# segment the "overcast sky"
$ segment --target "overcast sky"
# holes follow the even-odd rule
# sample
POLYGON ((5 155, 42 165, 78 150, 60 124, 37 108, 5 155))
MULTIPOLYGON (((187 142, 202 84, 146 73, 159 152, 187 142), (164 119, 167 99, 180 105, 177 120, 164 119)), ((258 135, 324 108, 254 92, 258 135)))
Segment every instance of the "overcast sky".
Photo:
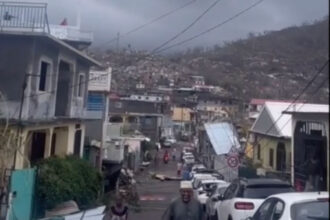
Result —
MULTIPOLYGON (((106 41, 116 37, 117 33, 124 34, 132 29, 149 21, 192 0, 40 0, 48 2, 48 14, 50 23, 56 24, 60 23, 63 18, 68 18, 69 25, 75 25, 77 20, 78 11, 81 11, 81 27, 85 30, 89 30, 94 32, 94 46, 102 45, 102 47, 114 47, 116 43, 108 44, 102 44, 106 41)), ((183 46, 185 47, 204 46, 212 46, 224 42, 246 37, 249 32, 262 32, 266 30, 278 30, 290 26, 302 24, 304 22, 310 22, 328 15, 329 0, 266 0, 259 5, 218 29, 188 43, 183 46)), ((158 46, 184 28, 189 24, 216 0, 196 0, 194 3, 183 9, 136 32, 121 38, 119 43, 121 47, 125 47, 130 43, 134 49, 152 49, 158 46)), ((221 22, 256 2, 258 0, 222 0, 192 28, 174 42, 182 40, 221 22)), ((182 49, 183 47, 179 47, 172 50, 182 49)))

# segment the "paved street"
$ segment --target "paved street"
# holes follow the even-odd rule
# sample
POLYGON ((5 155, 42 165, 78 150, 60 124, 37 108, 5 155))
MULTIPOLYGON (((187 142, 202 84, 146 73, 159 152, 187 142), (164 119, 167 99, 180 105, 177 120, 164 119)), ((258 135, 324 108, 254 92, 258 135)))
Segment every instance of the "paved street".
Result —
POLYGON ((138 191, 140 196, 141 212, 137 212, 131 211, 130 213, 129 220, 133 220, 160 219, 162 215, 168 206, 172 199, 178 196, 179 185, 179 181, 162 181, 155 179, 151 179, 149 172, 156 172, 160 174, 175 176, 176 174, 176 162, 172 161, 165 165, 162 160, 163 150, 158 153, 159 156, 158 161, 158 167, 153 165, 139 174, 137 177, 138 187, 138 191))

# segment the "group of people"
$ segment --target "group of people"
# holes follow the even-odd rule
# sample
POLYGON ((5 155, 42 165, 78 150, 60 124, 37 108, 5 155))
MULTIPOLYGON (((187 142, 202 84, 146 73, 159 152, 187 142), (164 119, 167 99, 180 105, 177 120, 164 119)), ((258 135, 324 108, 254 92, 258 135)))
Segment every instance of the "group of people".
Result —
MULTIPOLYGON (((180 197, 172 201, 164 213, 163 212, 162 220, 203 220, 203 210, 202 206, 198 200, 193 197, 193 192, 192 183, 189 181, 180 181, 180 197)), ((114 204, 108 210, 106 215, 105 220, 128 220, 128 206, 124 204, 122 197, 118 195, 114 204)))

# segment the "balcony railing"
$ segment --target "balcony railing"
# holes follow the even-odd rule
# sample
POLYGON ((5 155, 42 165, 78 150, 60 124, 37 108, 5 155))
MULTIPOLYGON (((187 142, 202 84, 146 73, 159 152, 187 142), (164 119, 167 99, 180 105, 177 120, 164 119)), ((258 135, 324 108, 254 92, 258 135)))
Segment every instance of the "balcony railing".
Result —
POLYGON ((45 32, 50 33, 48 22, 47 13, 47 3, 16 2, 10 2, 0 1, 0 31, 20 31, 41 32, 45 32))
POLYGON ((89 31, 83 31, 79 29, 79 28, 75 26, 59 25, 50 25, 50 33, 55 37, 62 40, 75 41, 81 42, 92 43, 93 39, 93 33, 89 31))

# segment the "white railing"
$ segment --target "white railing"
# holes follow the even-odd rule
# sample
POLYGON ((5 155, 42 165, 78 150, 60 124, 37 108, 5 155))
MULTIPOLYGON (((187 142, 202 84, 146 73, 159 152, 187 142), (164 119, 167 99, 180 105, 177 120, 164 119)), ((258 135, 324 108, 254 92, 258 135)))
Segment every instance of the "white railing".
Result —
POLYGON ((14 30, 21 31, 44 32, 49 33, 49 28, 47 14, 47 3, 18 2, 0 1, 0 31, 10 31, 14 30))
POLYGON ((93 33, 89 31, 84 31, 80 30, 80 28, 75 26, 59 25, 50 25, 50 31, 51 35, 59 39, 64 40, 74 41, 85 42, 90 42, 90 44, 93 40, 93 33))

